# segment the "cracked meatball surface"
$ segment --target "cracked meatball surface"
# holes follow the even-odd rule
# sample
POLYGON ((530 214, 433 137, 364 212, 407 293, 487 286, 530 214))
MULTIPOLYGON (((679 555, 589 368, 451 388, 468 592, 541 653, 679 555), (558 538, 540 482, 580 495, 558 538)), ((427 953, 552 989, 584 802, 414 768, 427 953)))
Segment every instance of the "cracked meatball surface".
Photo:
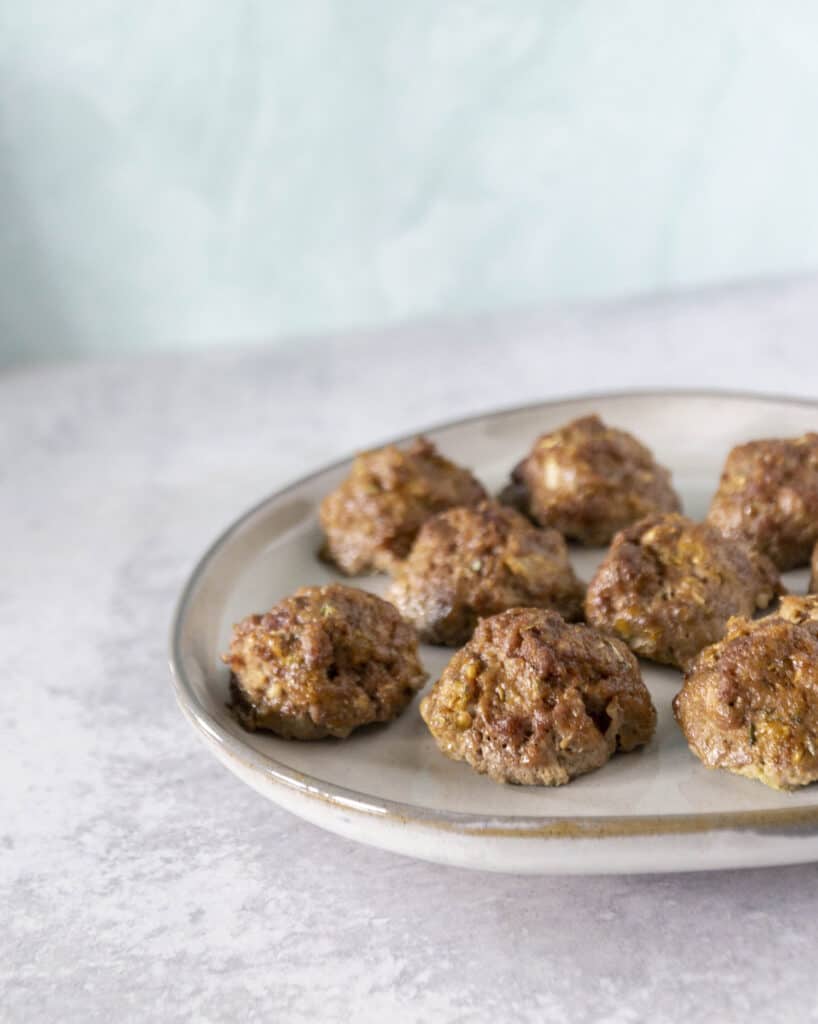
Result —
POLYGON ((627 647, 587 626, 567 624, 556 611, 517 608, 481 621, 469 643, 454 655, 428 695, 421 701, 421 714, 442 752, 499 782, 556 786, 602 766, 617 750, 630 751, 648 742, 655 731, 656 714, 637 662, 627 647))
POLYGON ((813 546, 818 542, 818 433, 809 433, 794 439, 759 440, 737 446, 728 455, 717 492, 712 501, 707 519, 726 536, 747 541, 771 558, 781 571, 808 565, 813 546))
POLYGON ((387 596, 426 642, 455 646, 467 642, 479 619, 519 606, 552 608, 568 619, 581 618, 584 588, 573 572, 564 538, 555 530, 537 528, 515 510, 489 501, 472 508, 462 507, 440 513, 424 523, 406 561, 401 565, 387 596))
POLYGON ((451 507, 475 504, 487 497, 484 488, 468 470, 456 465, 441 455, 430 441, 422 437, 415 439, 405 450, 392 445, 360 454, 354 460, 348 478, 321 502, 320 519, 326 540, 322 553, 345 573, 353 575, 372 570, 389 572, 407 555, 422 524, 432 515, 451 507))
POLYGON ((818 780, 818 597, 784 597, 779 613, 754 621, 742 618, 732 619, 723 640, 703 650, 689 669, 682 688, 674 700, 674 714, 693 753, 708 767, 724 769, 759 781, 775 789, 793 789, 818 780))
POLYGON ((578 419, 551 433, 542 435, 534 444, 529 454, 512 471, 511 482, 501 494, 501 500, 518 508, 540 525, 555 528, 567 537, 592 546, 606 545, 618 530, 651 513, 678 511, 682 505, 672 485, 670 472, 656 462, 650 450, 629 433, 607 426, 596 414, 578 419))
POLYGON ((766 608, 782 589, 777 571, 769 559, 722 535, 708 523, 697 523, 679 514, 649 517, 619 533, 588 587, 585 608, 587 621, 623 639, 639 656, 683 668, 701 649, 721 638, 731 617, 737 615, 751 616, 756 610, 766 608))
POLYGON ((262 615, 251 615, 234 627, 229 653, 223 659, 231 668, 232 709, 247 730, 266 729, 286 738, 310 740, 331 736, 344 738, 359 726, 392 720, 404 709, 427 678, 420 663, 416 636, 391 604, 374 595, 340 584, 301 588, 262 615))

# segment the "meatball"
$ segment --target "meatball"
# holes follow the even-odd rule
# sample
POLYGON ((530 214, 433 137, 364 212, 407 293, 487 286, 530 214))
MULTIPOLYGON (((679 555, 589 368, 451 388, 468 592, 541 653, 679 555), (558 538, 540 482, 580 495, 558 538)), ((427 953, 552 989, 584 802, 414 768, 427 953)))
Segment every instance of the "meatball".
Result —
POLYGON ((655 731, 656 713, 640 674, 638 663, 625 645, 584 625, 570 625, 551 610, 516 608, 481 621, 469 643, 452 657, 439 680, 421 703, 421 713, 443 754, 455 760, 464 760, 473 768, 497 781, 521 784, 563 785, 576 776, 601 767, 616 750, 629 751, 648 742, 655 731))
POLYGON ((251 615, 234 627, 229 653, 222 658, 231 668, 232 709, 247 730, 266 729, 286 738, 309 740, 330 736, 345 737, 361 725, 392 720, 404 709, 427 678, 419 660, 416 636, 391 604, 374 595, 340 584, 301 588, 263 615, 251 615))
POLYGON ((682 688, 673 703, 674 713, 692 751, 707 767, 720 768, 761 781, 775 789, 792 789, 818 780, 818 597, 783 598, 780 613, 754 621, 743 618, 731 619, 725 638, 702 651, 690 667, 682 688))
POLYGON ((428 439, 418 437, 406 450, 391 446, 360 454, 355 458, 348 478, 322 501, 319 518, 326 538, 323 554, 347 574, 354 575, 370 570, 391 571, 407 554, 423 522, 433 514, 455 506, 475 504, 487 496, 483 487, 469 471, 454 464, 442 456, 428 439))
MULTIPOLYGON (((818 634, 818 594, 809 594, 802 597, 794 595, 782 596, 776 616, 793 623, 806 625, 818 634)), ((756 624, 767 620, 761 619, 756 624)))
POLYGON ((811 563, 811 577, 809 587, 811 593, 818 593, 818 542, 816 544, 812 554, 811 563))
POLYGON ((552 433, 542 435, 535 443, 527 457, 512 470, 511 482, 501 494, 501 500, 517 507, 541 525, 555 528, 566 536, 587 545, 606 545, 616 532, 648 514, 681 510, 680 500, 672 485, 669 471, 656 463, 650 451, 629 433, 606 426, 598 416, 592 415, 574 421, 552 433))
POLYGON ((568 619, 581 618, 584 587, 573 573, 564 539, 557 531, 537 528, 516 511, 487 501, 473 508, 461 507, 437 514, 423 525, 406 561, 400 567, 387 597, 395 604, 405 619, 414 625, 424 642, 455 646, 467 642, 479 619, 519 606, 550 607, 568 619))
POLYGON ((619 533, 589 586, 585 606, 587 621, 622 638, 636 653, 651 660, 682 667, 704 647, 721 638, 731 615, 751 616, 756 610, 765 608, 782 589, 776 569, 767 558, 723 537, 711 524, 695 522, 679 514, 649 517, 619 533))
POLYGON ((809 433, 794 439, 760 440, 735 447, 728 455, 717 492, 713 499, 707 519, 726 536, 747 541, 769 556, 782 572, 808 564, 812 549, 818 539, 818 433, 809 433))

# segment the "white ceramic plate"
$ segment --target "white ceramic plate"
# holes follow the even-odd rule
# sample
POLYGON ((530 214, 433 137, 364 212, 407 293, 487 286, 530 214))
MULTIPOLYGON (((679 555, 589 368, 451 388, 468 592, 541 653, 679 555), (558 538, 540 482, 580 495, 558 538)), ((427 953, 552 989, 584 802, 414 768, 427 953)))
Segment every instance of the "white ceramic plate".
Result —
MULTIPOLYGON (((231 624, 251 612, 264 610, 300 585, 325 583, 340 577, 314 557, 320 541, 316 510, 321 498, 348 473, 348 460, 298 482, 267 499, 236 521, 202 557, 181 597, 173 629, 172 666, 179 705, 211 751, 235 774, 279 805, 324 828, 396 852, 453 865, 518 873, 649 872, 786 864, 818 859, 818 784, 788 795, 724 772, 705 769, 689 752, 671 714, 671 701, 680 686, 680 673, 643 662, 643 672, 659 714, 656 737, 644 751, 615 757, 605 767, 557 789, 502 786, 441 755, 419 716, 417 699, 394 724, 362 731, 346 740, 304 743, 244 732, 227 712, 228 674, 218 655, 227 648, 231 624)), ((612 424, 636 433, 671 470, 689 515, 703 515, 727 452, 737 442, 760 437, 795 435, 818 427, 818 404, 724 393, 640 393, 579 398, 491 414, 426 431, 448 457, 473 468, 489 488, 498 488, 537 434, 594 410, 612 424)), ((581 576, 587 581, 603 552, 574 548, 571 555, 581 576)), ((422 658, 434 681, 452 652, 424 646, 422 658)), ((803 593, 807 583, 805 571, 785 576, 789 589, 803 593)), ((386 580, 369 576, 355 584, 382 593, 386 580)))

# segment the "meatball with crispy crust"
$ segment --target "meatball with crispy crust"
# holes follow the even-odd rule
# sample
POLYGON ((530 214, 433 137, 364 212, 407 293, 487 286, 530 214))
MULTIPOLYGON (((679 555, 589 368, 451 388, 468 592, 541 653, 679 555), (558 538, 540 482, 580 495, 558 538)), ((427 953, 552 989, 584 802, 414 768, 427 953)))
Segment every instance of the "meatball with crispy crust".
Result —
POLYGON ((606 545, 616 532, 648 514, 681 510, 680 500, 672 485, 669 471, 656 463, 650 451, 629 433, 607 426, 596 414, 573 421, 558 430, 538 438, 527 457, 512 470, 511 482, 501 494, 501 500, 517 507, 539 524, 557 529, 567 537, 592 546, 606 545))
POLYGON ((513 509, 487 501, 473 508, 461 507, 438 514, 425 522, 406 561, 401 565, 387 596, 427 643, 456 646, 468 641, 479 619, 519 606, 552 608, 568 619, 581 618, 584 588, 573 572, 563 536, 556 531, 537 528, 513 509))
POLYGON ((602 766, 617 750, 630 751, 648 742, 655 731, 656 714, 636 660, 624 644, 584 625, 570 625, 551 610, 517 608, 483 620, 466 646, 455 654, 421 705, 421 713, 443 754, 455 760, 465 760, 471 767, 499 782, 556 786, 602 766))
POLYGON ((361 725, 392 720, 403 711, 426 678, 419 659, 416 636, 391 604, 374 595, 340 584, 301 588, 263 615, 251 615, 234 627, 229 653, 223 659, 231 668, 232 709, 247 730, 266 729, 286 738, 310 740, 331 736, 344 738, 361 725))
MULTIPOLYGON (((786 595, 781 599, 776 616, 797 624, 805 624, 818 632, 818 594, 809 594, 802 597, 795 595, 786 595)), ((764 618, 756 622, 766 621, 764 618)))
POLYGON ((726 536, 748 542, 770 557, 781 571, 807 565, 814 545, 818 539, 818 433, 809 433, 794 439, 759 440, 737 446, 728 455, 717 492, 713 499, 707 519, 726 536))
POLYGON ((811 593, 818 593, 818 542, 816 544, 812 554, 811 563, 811 577, 809 587, 811 593))
POLYGON ((585 607, 587 621, 623 639, 637 654, 655 661, 683 667, 704 647, 721 638, 731 615, 751 616, 756 610, 765 608, 782 589, 775 566, 764 556, 722 536, 711 524, 695 522, 678 514, 646 518, 618 534, 588 588, 585 607))
POLYGON ((457 505, 473 505, 487 497, 484 488, 467 469, 461 468, 442 456, 431 442, 424 438, 417 438, 407 449, 390 446, 360 454, 355 458, 348 478, 322 501, 319 518, 326 538, 323 554, 347 574, 354 575, 371 570, 390 571, 406 556, 422 524, 432 515, 457 505))
POLYGON ((743 618, 731 619, 724 639, 703 650, 688 669, 682 689, 673 702, 674 714, 693 753, 708 767, 720 768, 761 781, 774 789, 792 789, 818 780, 818 597, 782 599, 780 613, 754 621, 743 618))

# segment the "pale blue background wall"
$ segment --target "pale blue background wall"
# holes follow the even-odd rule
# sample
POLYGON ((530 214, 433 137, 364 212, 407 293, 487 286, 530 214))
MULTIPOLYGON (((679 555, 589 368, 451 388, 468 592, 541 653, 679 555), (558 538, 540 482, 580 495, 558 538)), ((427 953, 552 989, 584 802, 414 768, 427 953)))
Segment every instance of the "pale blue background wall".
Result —
POLYGON ((818 7, 810 2, 490 1, 465 3, 416 0, 257 2, 4 0, 0 7, 0 355, 5 357, 269 340, 299 332, 672 288, 818 268, 818 7))

